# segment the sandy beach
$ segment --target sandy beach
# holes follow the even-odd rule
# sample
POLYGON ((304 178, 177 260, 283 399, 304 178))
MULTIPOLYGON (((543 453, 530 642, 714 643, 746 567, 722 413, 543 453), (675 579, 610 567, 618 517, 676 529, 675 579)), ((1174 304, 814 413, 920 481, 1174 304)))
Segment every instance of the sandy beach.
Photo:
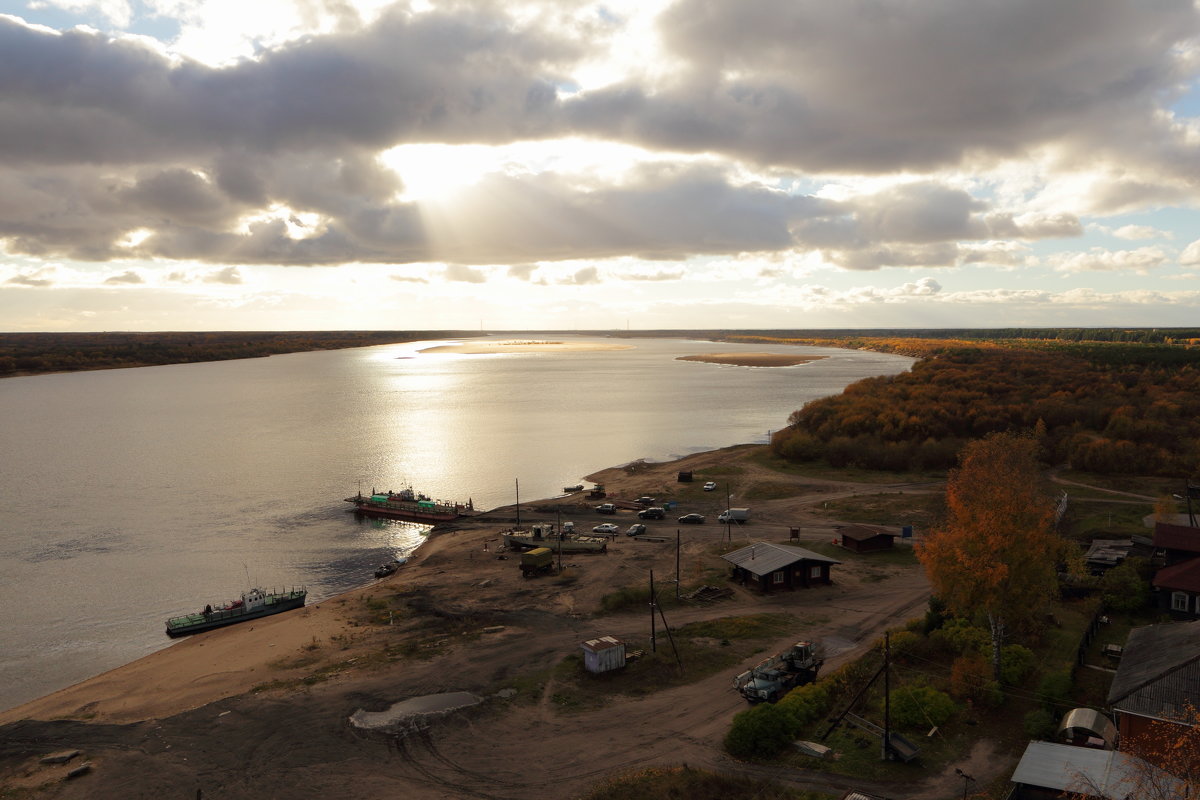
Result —
MULTIPOLYGON (((721 742, 733 715, 745 707, 725 672, 642 696, 617 695, 598 708, 559 708, 553 670, 585 640, 604 634, 641 642, 647 635, 645 613, 600 614, 600 598, 622 586, 641 585, 652 568, 662 581, 681 565, 680 581, 689 584, 728 572, 718 556, 726 538, 787 542, 791 526, 801 526, 800 543, 830 540, 835 522, 813 513, 823 502, 864 492, 921 492, 929 488, 838 483, 772 472, 746 457, 762 446, 741 446, 661 464, 638 462, 591 475, 617 499, 647 494, 680 498, 679 513, 726 502, 675 480, 679 470, 692 470, 698 481, 737 471, 739 484, 794 482, 795 496, 755 503, 753 523, 732 532, 717 524, 682 526, 680 557, 676 562, 674 519, 650 523, 653 539, 613 538, 606 554, 565 557, 563 577, 521 578, 516 555, 498 552, 501 530, 513 526, 516 508, 501 508, 441 526, 402 569, 387 578, 294 612, 197 635, 117 669, 0 714, 0 785, 51 798, 185 796, 226 797, 577 797, 609 773, 636 767, 682 763, 735 772, 744 768, 724 754, 721 742), (442 692, 469 692, 484 702, 406 735, 356 730, 348 721, 357 712, 379 712, 400 701, 442 692), (39 763, 46 754, 78 749, 80 756, 61 766, 39 763), (66 771, 84 759, 92 766, 87 775, 67 781, 66 771), (523 762, 543 765, 536 775, 520 768, 523 762)), ((671 611, 671 625, 763 612, 793 614, 808 623, 765 646, 775 653, 802 635, 828 643, 828 670, 862 653, 883 631, 923 612, 929 589, 920 567, 877 567, 848 556, 836 569, 834 586, 762 595, 724 580, 733 596, 719 602, 687 604, 671 611)), ((630 510, 602 517, 582 493, 522 505, 522 523, 572 518, 581 528, 613 520, 623 529, 636 519, 630 510)), ((945 787, 935 781, 890 789, 894 798, 939 798, 945 787)), ((802 787, 814 780, 803 770, 789 780, 802 787)), ((981 774, 997 765, 972 764, 981 774)))
POLYGON ((754 367, 781 367, 794 366, 819 360, 827 357, 818 355, 797 355, 777 353, 713 353, 679 357, 675 360, 700 362, 727 365, 754 367))

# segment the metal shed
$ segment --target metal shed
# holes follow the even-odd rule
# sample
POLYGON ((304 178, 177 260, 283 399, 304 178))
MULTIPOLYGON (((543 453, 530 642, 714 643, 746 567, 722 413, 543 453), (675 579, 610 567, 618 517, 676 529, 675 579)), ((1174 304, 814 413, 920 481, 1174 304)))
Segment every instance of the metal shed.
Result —
POLYGON ((600 673, 624 667, 626 662, 625 643, 611 636, 604 636, 585 641, 580 645, 583 652, 585 669, 593 673, 600 673))

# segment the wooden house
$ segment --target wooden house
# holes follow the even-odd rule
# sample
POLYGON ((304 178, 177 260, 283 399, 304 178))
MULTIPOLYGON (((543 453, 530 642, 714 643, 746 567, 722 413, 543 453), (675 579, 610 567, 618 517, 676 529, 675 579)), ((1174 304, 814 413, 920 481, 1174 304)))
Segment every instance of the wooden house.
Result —
MULTIPOLYGON (((1118 669, 1113 678, 1107 701, 1115 715, 1122 749, 1131 741, 1141 743, 1143 752, 1164 749, 1156 747, 1147 748, 1146 743, 1153 740, 1172 741, 1179 735, 1178 725, 1192 727, 1196 721, 1193 709, 1200 697, 1200 621, 1146 625, 1132 630, 1124 647, 1118 669)), ((1163 763, 1159 765, 1169 769, 1171 765, 1163 763)))
POLYGON ((1151 582, 1155 590, 1154 604, 1159 608, 1170 613, 1173 618, 1200 619, 1200 557, 1159 569, 1151 582))
POLYGON ((732 564, 731 579, 745 585, 754 586, 764 593, 782 589, 792 589, 831 584, 831 567, 842 562, 800 547, 759 542, 727 554, 722 557, 732 564))
POLYGON ((842 546, 854 552, 863 553, 885 550, 893 548, 896 534, 880 526, 872 525, 857 524, 843 527, 839 531, 842 546))
POLYGON ((1200 528, 1161 522, 1155 522, 1153 541, 1154 547, 1164 553, 1166 566, 1171 566, 1184 561, 1200 557, 1200 528))

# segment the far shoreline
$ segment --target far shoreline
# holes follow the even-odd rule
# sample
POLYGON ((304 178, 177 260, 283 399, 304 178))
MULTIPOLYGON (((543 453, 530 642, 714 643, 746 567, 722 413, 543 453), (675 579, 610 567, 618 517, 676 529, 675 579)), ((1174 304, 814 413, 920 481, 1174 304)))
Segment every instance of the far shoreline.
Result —
POLYGON ((785 367, 802 365, 829 357, 822 355, 796 355, 780 353, 761 353, 717 353, 680 356, 675 360, 709 363, 713 364, 752 367, 785 367))

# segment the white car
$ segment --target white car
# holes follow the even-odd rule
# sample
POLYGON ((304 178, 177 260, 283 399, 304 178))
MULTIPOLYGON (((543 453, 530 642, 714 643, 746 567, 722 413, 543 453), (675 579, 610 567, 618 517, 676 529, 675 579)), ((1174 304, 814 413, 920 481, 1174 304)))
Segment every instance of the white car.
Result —
POLYGON ((703 491, 713 491, 717 489, 717 485, 716 482, 710 481, 703 484, 703 491))
POLYGON ((619 529, 617 525, 612 523, 604 523, 593 527, 592 531, 595 533, 607 535, 612 535, 618 533, 619 529))

